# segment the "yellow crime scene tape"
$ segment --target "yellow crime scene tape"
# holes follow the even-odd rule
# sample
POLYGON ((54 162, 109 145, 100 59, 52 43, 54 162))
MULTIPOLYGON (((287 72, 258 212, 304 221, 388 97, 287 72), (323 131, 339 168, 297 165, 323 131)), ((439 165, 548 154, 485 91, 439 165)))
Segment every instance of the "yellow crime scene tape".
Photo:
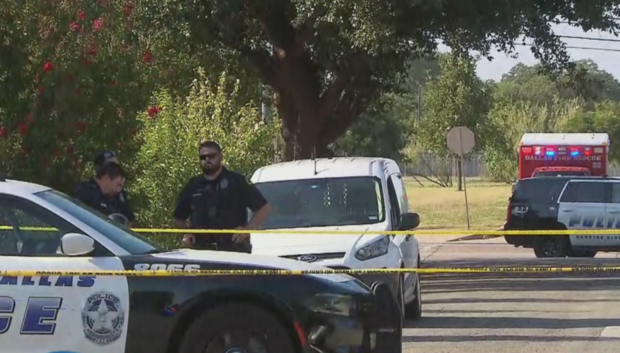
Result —
MULTIPOLYGON (((452 230, 448 231, 442 230, 422 230, 400 231, 354 231, 332 230, 285 230, 281 229, 265 230, 239 230, 229 229, 225 230, 217 229, 180 229, 158 228, 132 228, 133 231, 139 233, 160 233, 183 234, 189 233, 196 234, 234 234, 241 233, 264 234, 284 234, 288 235, 295 234, 328 235, 358 235, 362 234, 385 235, 481 235, 489 236, 520 235, 532 236, 545 235, 620 235, 620 229, 597 229, 587 230, 583 229, 567 230, 511 230, 507 231, 499 230, 494 231, 488 230, 452 230)), ((20 227, 20 230, 31 231, 59 231, 55 228, 49 227, 20 227)), ((12 226, 0 226, 0 230, 13 230, 12 226)))
POLYGON ((145 270, 75 271, 15 270, 0 271, 0 276, 17 277, 26 276, 30 277, 49 276, 115 276, 138 277, 173 277, 196 276, 289 276, 312 275, 344 274, 351 275, 416 273, 425 274, 454 273, 569 273, 620 272, 620 266, 595 266, 590 267, 472 267, 405 269, 351 269, 347 270, 341 269, 293 270, 274 270, 270 269, 260 270, 192 270, 188 271, 176 270, 145 270))

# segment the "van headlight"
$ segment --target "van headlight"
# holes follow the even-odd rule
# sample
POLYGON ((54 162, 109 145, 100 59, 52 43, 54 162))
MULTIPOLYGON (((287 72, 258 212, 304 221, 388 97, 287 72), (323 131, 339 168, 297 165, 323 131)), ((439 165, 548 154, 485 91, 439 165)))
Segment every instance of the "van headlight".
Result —
POLYGON ((354 256, 359 260, 363 261, 371 259, 385 255, 388 253, 390 240, 389 240, 388 236, 384 236, 379 238, 357 250, 354 256))

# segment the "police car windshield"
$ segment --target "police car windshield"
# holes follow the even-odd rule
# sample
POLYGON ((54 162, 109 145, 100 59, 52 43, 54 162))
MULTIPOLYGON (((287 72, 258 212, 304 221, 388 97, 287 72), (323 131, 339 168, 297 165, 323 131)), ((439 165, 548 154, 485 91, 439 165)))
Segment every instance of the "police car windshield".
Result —
POLYGON ((269 217, 262 225, 261 229, 275 229, 332 226, 364 225, 382 222, 385 220, 383 194, 380 179, 372 177, 348 177, 344 178, 332 178, 282 181, 261 183, 255 184, 271 205, 272 211, 269 217))
POLYGON ((517 183, 511 199, 512 202, 522 202, 535 203, 556 201, 565 184, 568 182, 568 178, 541 178, 539 179, 534 178, 528 179, 521 180, 517 183))
POLYGON ((131 254, 135 255, 158 252, 163 250, 146 238, 117 223, 113 222, 103 214, 60 192, 52 190, 36 193, 35 195, 50 203, 68 213, 95 230, 131 254))

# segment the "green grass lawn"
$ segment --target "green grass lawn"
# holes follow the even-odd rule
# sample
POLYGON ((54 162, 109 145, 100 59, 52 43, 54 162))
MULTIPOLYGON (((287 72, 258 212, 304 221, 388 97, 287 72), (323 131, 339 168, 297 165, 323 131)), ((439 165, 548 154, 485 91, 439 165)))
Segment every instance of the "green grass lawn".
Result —
MULTIPOLYGON (((464 192, 459 192, 456 187, 448 188, 439 187, 430 182, 419 180, 423 182, 423 187, 411 177, 404 178, 410 203, 411 211, 419 213, 421 220, 420 230, 467 230, 467 222, 464 192)), ((502 226, 505 220, 507 204, 511 189, 511 184, 485 182, 478 179, 466 180, 471 230, 495 230, 502 226)))

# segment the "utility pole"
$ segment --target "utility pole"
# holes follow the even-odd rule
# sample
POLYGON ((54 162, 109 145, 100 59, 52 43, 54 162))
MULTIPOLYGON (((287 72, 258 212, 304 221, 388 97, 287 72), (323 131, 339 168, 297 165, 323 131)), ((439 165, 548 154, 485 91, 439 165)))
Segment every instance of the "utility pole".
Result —
POLYGON ((271 117, 271 107, 269 103, 269 91, 266 86, 262 85, 261 86, 261 116, 262 120, 266 123, 270 121, 271 117))
MULTIPOLYGON (((269 93, 271 93, 266 85, 261 85, 261 120, 265 123, 270 123, 273 118, 272 115, 269 93)), ((274 153, 273 162, 275 163, 280 161, 280 157, 278 153, 279 148, 278 143, 278 136, 274 134, 273 139, 273 143, 274 153)))
POLYGON ((422 110, 422 90, 423 88, 421 84, 417 82, 414 83, 417 85, 417 124, 419 125, 421 120, 422 110))

